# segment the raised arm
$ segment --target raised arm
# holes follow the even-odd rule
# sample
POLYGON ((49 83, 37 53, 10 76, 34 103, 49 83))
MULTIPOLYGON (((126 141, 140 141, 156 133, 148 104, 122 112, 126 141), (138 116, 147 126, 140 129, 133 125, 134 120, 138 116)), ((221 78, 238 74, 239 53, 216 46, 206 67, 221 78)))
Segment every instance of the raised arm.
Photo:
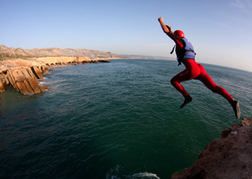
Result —
POLYGON ((169 37, 172 32, 173 35, 173 31, 172 31, 170 26, 164 24, 163 22, 163 18, 161 17, 159 18, 158 19, 158 20, 160 24, 162 29, 163 29, 164 33, 166 33, 169 37))
POLYGON ((179 50, 183 48, 183 44, 181 40, 182 39, 180 39, 175 35, 174 34, 171 28, 171 26, 167 25, 164 24, 163 19, 162 17, 159 17, 158 20, 160 24, 162 29, 163 29, 164 33, 165 33, 176 43, 177 47, 179 50))

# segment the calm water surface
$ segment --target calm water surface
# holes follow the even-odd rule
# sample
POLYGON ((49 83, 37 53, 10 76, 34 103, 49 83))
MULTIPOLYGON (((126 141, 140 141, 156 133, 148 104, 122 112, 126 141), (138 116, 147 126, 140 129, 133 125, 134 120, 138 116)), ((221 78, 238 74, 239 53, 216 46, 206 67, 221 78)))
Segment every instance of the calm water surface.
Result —
MULTIPOLYGON (((231 107, 225 99, 207 89, 201 82, 194 80, 182 83, 194 100, 183 109, 178 108, 183 102, 183 98, 171 85, 169 81, 174 75, 183 70, 183 66, 177 67, 177 61, 159 60, 112 60, 111 63, 104 63, 73 66, 55 67, 52 72, 48 72, 40 82, 52 88, 43 94, 24 96, 10 87, 0 95, 0 178, 65 178, 110 179, 170 178, 171 174, 177 171, 182 172, 184 168, 191 167, 196 160, 198 155, 210 141, 219 136, 222 130, 239 121, 235 118, 231 107)), ((234 98, 239 100, 242 113, 242 117, 250 117, 252 113, 251 103, 252 89, 252 73, 234 69, 210 65, 204 65, 209 74, 217 84, 225 88, 234 98)))

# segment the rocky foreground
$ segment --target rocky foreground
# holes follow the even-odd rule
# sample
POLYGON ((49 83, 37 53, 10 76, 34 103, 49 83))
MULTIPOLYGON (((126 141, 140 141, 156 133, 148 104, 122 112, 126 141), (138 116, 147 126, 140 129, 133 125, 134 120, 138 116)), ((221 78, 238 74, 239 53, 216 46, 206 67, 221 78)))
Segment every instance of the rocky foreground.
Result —
POLYGON ((35 94, 45 92, 45 90, 50 88, 46 85, 42 86, 41 87, 37 79, 43 79, 43 74, 48 72, 48 67, 63 65, 72 65, 88 63, 110 62, 109 60, 95 59, 91 59, 88 57, 81 56, 83 57, 41 57, 37 58, 17 59, 11 59, 0 61, 0 92, 5 91, 6 87, 11 86, 15 88, 18 91, 25 95, 31 94, 35 94))
POLYGON ((252 117, 248 118, 244 118, 240 123, 232 125, 232 126, 222 131, 220 138, 215 139, 206 146, 204 151, 198 155, 198 159, 191 168, 185 169, 182 174, 176 172, 170 177, 173 179, 252 179, 252 117))

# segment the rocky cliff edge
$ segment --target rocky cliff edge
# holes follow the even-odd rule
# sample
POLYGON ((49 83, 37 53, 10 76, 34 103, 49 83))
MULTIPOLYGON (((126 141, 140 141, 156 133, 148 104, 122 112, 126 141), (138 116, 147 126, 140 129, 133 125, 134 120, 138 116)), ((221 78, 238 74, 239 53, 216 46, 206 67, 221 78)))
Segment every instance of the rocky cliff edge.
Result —
POLYGON ((185 168, 182 174, 177 172, 172 175, 170 179, 252 179, 252 117, 248 118, 244 118, 239 124, 234 124, 230 127, 222 131, 220 138, 215 139, 206 146, 204 151, 198 155, 198 159, 191 168, 185 168))

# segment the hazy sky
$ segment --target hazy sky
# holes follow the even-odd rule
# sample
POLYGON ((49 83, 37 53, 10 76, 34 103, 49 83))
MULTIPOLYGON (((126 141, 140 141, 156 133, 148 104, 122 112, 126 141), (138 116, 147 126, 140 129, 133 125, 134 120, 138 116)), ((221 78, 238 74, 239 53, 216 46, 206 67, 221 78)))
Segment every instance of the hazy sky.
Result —
POLYGON ((184 31, 185 35, 194 46, 196 53, 196 61, 200 63, 207 63, 247 70, 252 72, 252 35, 252 0, 105 0, 0 0, 0 44, 9 47, 29 49, 36 48, 54 47, 63 48, 76 48, 97 50, 119 54, 149 55, 170 57, 175 60, 175 54, 171 55, 169 53, 174 44, 162 31, 157 19, 162 16, 165 23, 170 25, 173 30, 180 29, 184 31))

